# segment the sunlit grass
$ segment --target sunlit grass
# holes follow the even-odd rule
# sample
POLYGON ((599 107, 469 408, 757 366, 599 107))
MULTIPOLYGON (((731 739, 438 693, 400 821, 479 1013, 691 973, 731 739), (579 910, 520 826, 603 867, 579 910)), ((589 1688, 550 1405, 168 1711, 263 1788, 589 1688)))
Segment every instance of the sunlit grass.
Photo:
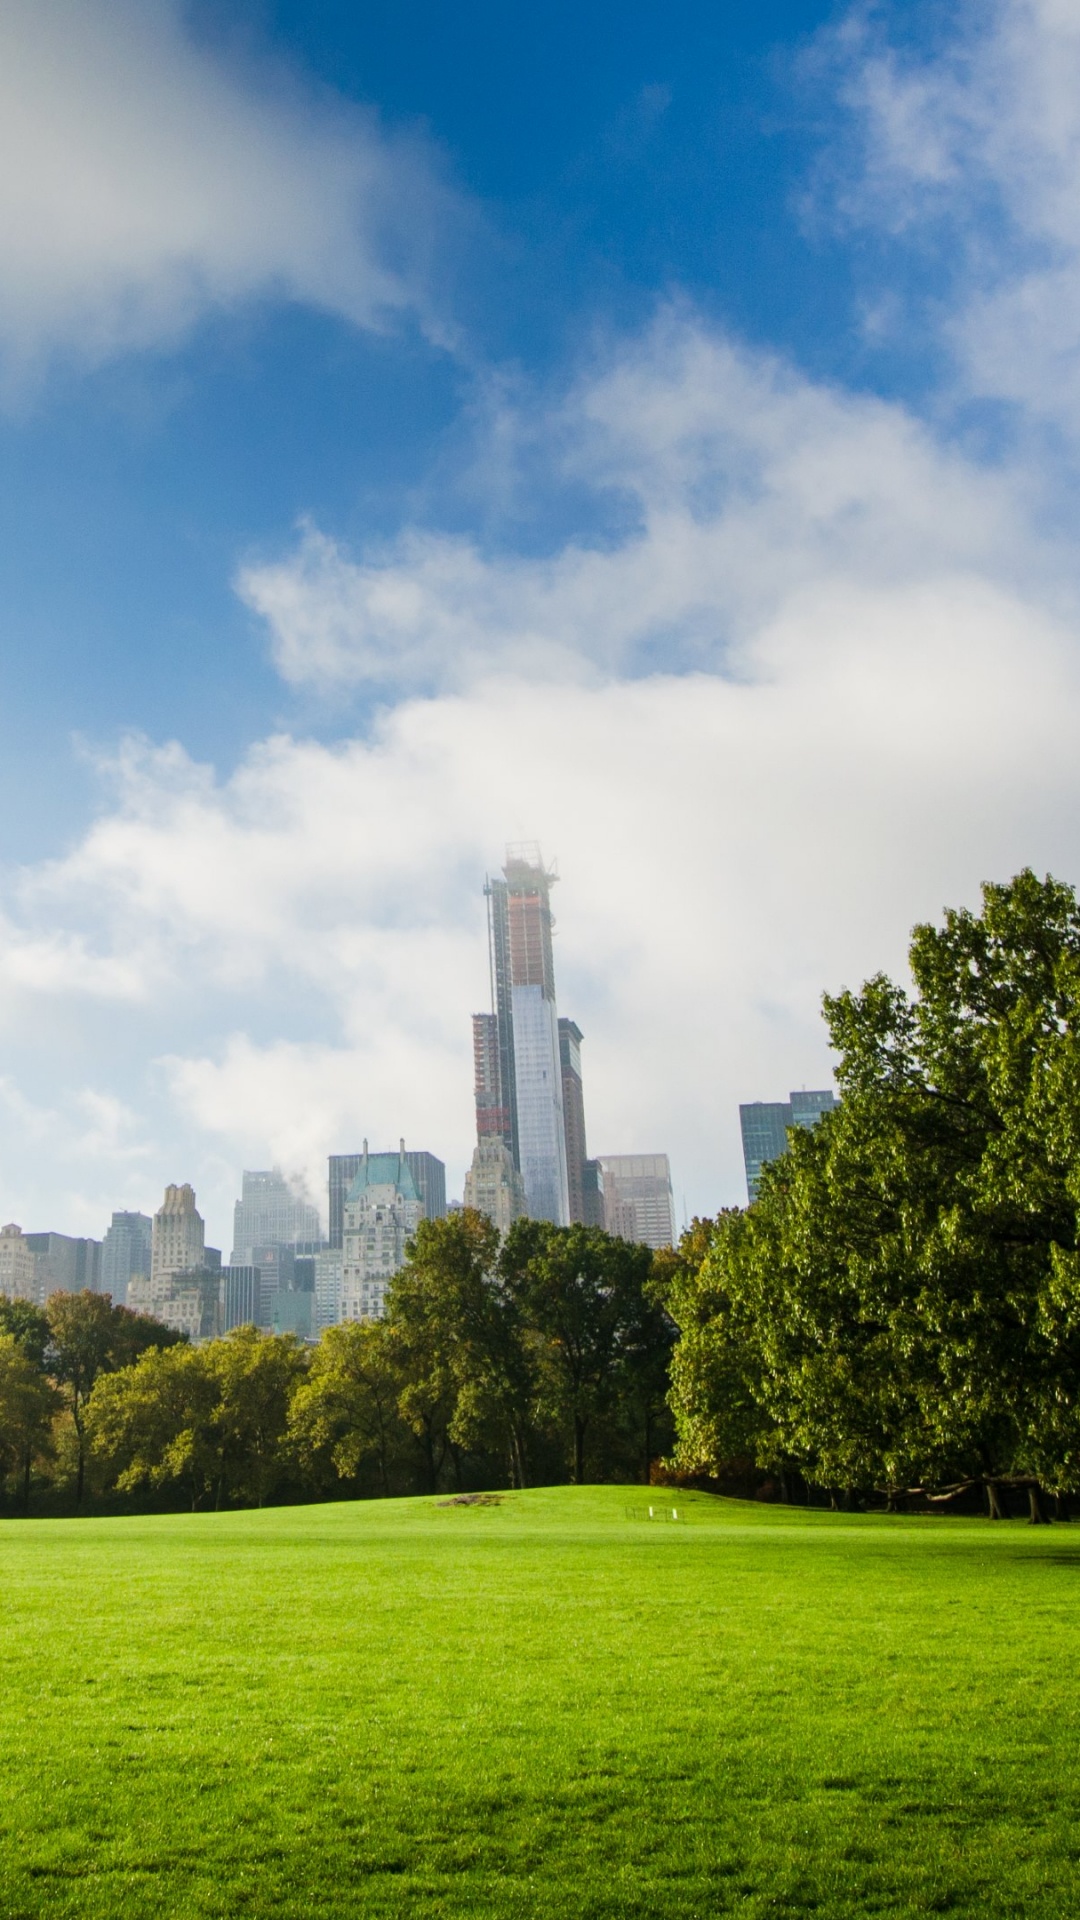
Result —
POLYGON ((1061 1915, 1072 1911, 1080 1846, 1078 1728, 1080 1527, 846 1517, 619 1488, 563 1489, 508 1495, 498 1507, 450 1507, 423 1500, 196 1516, 2 1525, 4 1607, 0 1763, 3 1915, 389 1915, 698 1916, 717 1913, 1061 1915))

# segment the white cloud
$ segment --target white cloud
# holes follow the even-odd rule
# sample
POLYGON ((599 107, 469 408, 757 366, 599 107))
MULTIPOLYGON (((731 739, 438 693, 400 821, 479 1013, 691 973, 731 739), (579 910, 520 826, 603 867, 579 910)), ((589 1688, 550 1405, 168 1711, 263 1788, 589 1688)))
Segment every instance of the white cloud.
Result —
POLYGON ((943 244, 952 284, 938 307, 969 391, 1020 403, 1059 428, 1080 429, 1080 15, 1070 0, 994 0, 991 4, 958 12, 952 40, 932 56, 898 52, 884 41, 869 12, 853 15, 832 41, 865 144, 859 167, 839 190, 847 214, 916 237, 926 228, 943 244))
POLYGON ((8 0, 0 13, 0 353, 9 381, 60 349, 92 364, 125 350, 172 342, 206 312, 262 295, 308 303, 372 327, 406 304, 422 309, 436 331, 425 274, 435 231, 451 204, 419 142, 382 132, 372 116, 328 99, 305 100, 297 90, 221 63, 186 33, 178 0, 84 0, 75 8, 44 0, 8 0))
POLYGON ((634 530, 613 544, 569 544, 550 557, 486 556, 470 541, 411 529, 390 552, 355 561, 318 530, 305 529, 295 554, 241 571, 238 591, 270 625, 275 664, 288 682, 325 687, 370 681, 392 689, 464 685, 491 669, 560 681, 584 676, 739 665, 740 650, 805 586, 835 579, 887 590, 912 578, 987 572, 1008 583, 1033 566, 1030 534, 1020 535, 1024 495, 1016 480, 986 473, 936 444, 931 434, 898 408, 814 386, 778 362, 739 350, 672 311, 650 333, 579 384, 528 431, 532 442, 547 440, 548 485, 575 482, 621 502, 634 530))

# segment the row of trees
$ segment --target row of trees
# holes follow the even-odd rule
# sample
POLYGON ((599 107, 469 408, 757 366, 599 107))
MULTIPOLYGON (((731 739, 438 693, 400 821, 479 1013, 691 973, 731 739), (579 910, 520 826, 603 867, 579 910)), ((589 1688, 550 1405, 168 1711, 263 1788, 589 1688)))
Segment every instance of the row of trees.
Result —
POLYGON ((532 1480, 641 1479, 673 1436, 665 1402, 674 1324, 652 1297, 652 1253, 596 1230, 519 1221, 502 1241, 486 1216, 468 1211, 422 1224, 390 1292, 385 1320, 330 1327, 314 1348, 248 1327, 196 1348, 93 1294, 54 1296, 45 1310, 4 1302, 0 1314, 0 1465, 13 1496, 29 1497, 32 1472, 58 1474, 77 1502, 89 1495, 220 1505, 348 1493, 359 1495, 528 1484, 532 1480))
POLYGON ((1080 914, 1073 889, 1026 871, 1008 885, 984 887, 982 913, 949 912, 942 928, 916 927, 910 951, 914 996, 884 976, 824 1002, 842 1103, 811 1132, 793 1131, 788 1155, 766 1169, 757 1205, 696 1226, 667 1266, 665 1298, 682 1332, 673 1360, 671 1401, 677 1425, 676 1463, 687 1471, 722 1473, 738 1460, 835 1488, 897 1496, 914 1488, 940 1495, 981 1483, 996 1514, 1008 1483, 1028 1488, 1034 1519, 1043 1517, 1040 1488, 1063 1497, 1080 1491, 1080 914))

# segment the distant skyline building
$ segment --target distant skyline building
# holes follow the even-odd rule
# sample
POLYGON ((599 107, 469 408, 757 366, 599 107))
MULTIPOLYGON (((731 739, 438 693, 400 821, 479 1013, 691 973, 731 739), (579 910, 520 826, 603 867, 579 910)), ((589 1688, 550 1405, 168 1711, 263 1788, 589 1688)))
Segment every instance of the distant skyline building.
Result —
POLYGON ((9 1223, 0 1228, 0 1294, 12 1300, 23 1300, 40 1304, 38 1292, 38 1271, 35 1257, 20 1227, 14 1223, 9 1223))
POLYGON ((574 1021, 561 1016, 558 1021, 563 1116, 566 1154, 569 1215, 571 1224, 586 1224, 585 1189, 587 1154, 581 1060, 582 1033, 574 1021))
POLYGON ((369 1154, 366 1146, 344 1204, 341 1292, 341 1320, 378 1319, 384 1315, 386 1292, 393 1277, 404 1266, 406 1245, 424 1215, 424 1206, 402 1140, 398 1154, 369 1154))
POLYGON ((574 1158, 574 1190, 580 1207, 584 1159, 584 1109, 579 1099, 574 1108, 569 1142, 564 1104, 563 1052, 575 1055, 578 1096, 580 1092, 580 1030, 568 1021, 566 1040, 562 1040, 556 1002, 550 891, 557 874, 545 867, 538 844, 508 846, 502 879, 486 881, 492 1011, 473 1016, 474 1084, 478 1144, 490 1138, 501 1138, 524 1182, 528 1215, 563 1225, 578 1216, 571 1209, 570 1151, 574 1158))
POLYGON ((526 1199, 524 1182, 502 1137, 492 1136, 478 1141, 464 1184, 464 1205, 487 1215, 503 1235, 516 1219, 523 1217, 526 1211, 526 1199))
POLYGON ((112 1298, 114 1305, 126 1305, 128 1284, 135 1275, 149 1276, 151 1269, 153 1223, 150 1216, 131 1211, 114 1211, 108 1228, 102 1240, 100 1271, 100 1290, 112 1298))
POLYGON ((767 1163, 783 1156, 788 1150, 788 1129, 793 1126, 813 1127, 823 1114, 839 1104, 832 1090, 804 1090, 790 1093, 788 1102, 755 1102, 741 1104, 739 1110, 744 1163, 749 1204, 753 1204, 758 1197, 761 1169, 767 1163))
POLYGON ((196 1210, 196 1196, 190 1184, 166 1186, 162 1205, 154 1215, 152 1225, 151 1280, 158 1281, 173 1273, 201 1270, 204 1265, 205 1243, 205 1229, 203 1220, 196 1210))
POLYGON ((674 1245, 676 1235, 670 1164, 667 1154, 599 1155, 598 1164, 602 1182, 605 1229, 613 1236, 658 1249, 674 1245))
POLYGON ((224 1331, 225 1270, 218 1265, 187 1270, 162 1270, 150 1277, 134 1276, 129 1280, 127 1304, 130 1310, 153 1317, 175 1332, 185 1335, 193 1342, 216 1338, 224 1331))
MULTIPOLYGON (((366 1156, 362 1152, 328 1156, 329 1248, 342 1249, 344 1234, 344 1208, 347 1195, 366 1156)), ((409 1150, 405 1157, 424 1211, 423 1217, 434 1219, 445 1217, 447 1210, 445 1164, 430 1152, 409 1150)))
POLYGON ((252 1250, 261 1245, 314 1246, 322 1244, 322 1228, 318 1208, 294 1189, 278 1167, 270 1170, 243 1172, 241 1197, 234 1206, 232 1265, 252 1264, 252 1250))
POLYGON ((252 1265, 230 1264, 222 1269, 222 1290, 223 1324, 225 1332, 239 1326, 260 1325, 260 1294, 261 1278, 259 1269, 252 1265))
POLYGON ((343 1248, 328 1247, 314 1257, 314 1281, 316 1324, 320 1332, 326 1327, 341 1321, 343 1248))
POLYGON ((26 1234, 26 1243, 34 1255, 37 1268, 37 1297, 43 1305, 54 1292, 98 1291, 100 1282, 101 1243, 92 1239, 51 1232, 26 1234))

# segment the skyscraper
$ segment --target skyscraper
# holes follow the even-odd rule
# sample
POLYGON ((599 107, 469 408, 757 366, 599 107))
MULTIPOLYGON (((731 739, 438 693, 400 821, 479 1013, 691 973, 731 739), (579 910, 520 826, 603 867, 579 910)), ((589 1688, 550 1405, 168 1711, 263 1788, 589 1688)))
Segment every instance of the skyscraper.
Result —
POLYGON ((406 1246, 425 1211, 402 1144, 397 1154, 368 1154, 366 1143, 359 1168, 350 1187, 344 1207, 341 1283, 341 1320, 382 1318, 388 1284, 404 1264, 406 1246))
MULTIPOLYGON (((329 1247, 339 1249, 343 1246, 344 1208, 347 1194, 364 1160, 364 1153, 353 1153, 328 1156, 329 1247)), ((432 1219, 445 1217, 447 1210, 445 1164, 430 1152, 409 1150, 406 1159, 421 1202, 424 1217, 432 1219)))
POLYGON ((580 1049, 583 1036, 576 1023, 570 1019, 560 1016, 558 1023, 563 1112, 567 1167, 569 1215, 572 1224, 587 1224, 585 1194, 587 1153, 580 1049))
POLYGON ((152 1239, 152 1219, 140 1212, 121 1211, 112 1213, 111 1223, 103 1238, 100 1267, 100 1290, 110 1295, 115 1305, 125 1305, 129 1280, 136 1275, 149 1275, 151 1267, 152 1239))
POLYGON ((538 845, 509 846, 502 879, 486 882, 492 1010, 473 1017, 477 1140, 501 1138, 524 1181, 529 1216, 568 1225, 571 1212, 561 1050, 555 990, 550 889, 557 876, 544 867, 538 845))
POLYGON ((795 1125, 808 1128, 814 1126, 822 1115, 837 1104, 835 1094, 830 1090, 791 1092, 788 1102, 757 1102, 741 1104, 739 1110, 745 1170, 749 1202, 753 1204, 758 1197, 761 1169, 768 1162, 779 1158, 788 1150, 788 1128, 795 1125))
POLYGON ((268 1171, 244 1171, 242 1177, 242 1196, 235 1204, 232 1263, 237 1265, 252 1264, 254 1248, 269 1246, 321 1245, 321 1224, 317 1207, 295 1192, 278 1167, 268 1171))
POLYGON ((8 1298, 39 1302, 37 1262, 20 1227, 12 1222, 0 1228, 0 1294, 8 1298))
POLYGON ((526 1213, 525 1189, 521 1174, 515 1167, 509 1150, 500 1136, 479 1139, 464 1184, 464 1205, 488 1216, 501 1233, 505 1233, 515 1220, 526 1213))
POLYGON ((614 1236, 658 1249, 673 1245, 675 1236, 674 1208, 669 1161, 667 1154, 599 1156, 606 1231, 614 1236))
POLYGON ((36 1258, 38 1279, 38 1297, 43 1303, 55 1292, 98 1291, 100 1272, 101 1243, 93 1239, 70 1236, 53 1232, 26 1234, 26 1242, 36 1258))
POLYGON ((153 1218, 152 1233, 151 1278, 157 1280, 168 1274, 203 1269, 205 1247, 204 1222, 196 1209, 194 1188, 186 1184, 166 1186, 163 1203, 153 1218))

